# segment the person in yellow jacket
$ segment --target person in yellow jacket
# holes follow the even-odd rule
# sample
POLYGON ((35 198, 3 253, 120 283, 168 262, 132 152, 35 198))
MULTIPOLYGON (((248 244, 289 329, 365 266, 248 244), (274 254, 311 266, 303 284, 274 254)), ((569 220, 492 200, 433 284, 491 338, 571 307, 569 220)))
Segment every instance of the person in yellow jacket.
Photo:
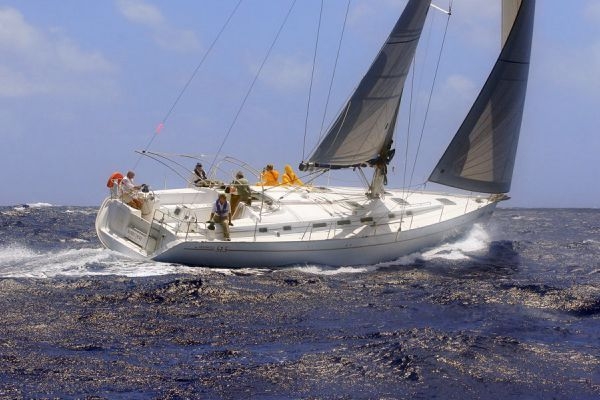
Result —
POLYGON ((302 186, 303 182, 299 179, 292 169, 292 167, 288 164, 286 164, 284 168, 285 169, 285 173, 282 177, 282 185, 302 186))
POLYGON ((261 182, 258 184, 265 186, 277 186, 279 183, 278 178, 279 180, 279 171, 275 170, 272 164, 268 164, 261 175, 261 182))

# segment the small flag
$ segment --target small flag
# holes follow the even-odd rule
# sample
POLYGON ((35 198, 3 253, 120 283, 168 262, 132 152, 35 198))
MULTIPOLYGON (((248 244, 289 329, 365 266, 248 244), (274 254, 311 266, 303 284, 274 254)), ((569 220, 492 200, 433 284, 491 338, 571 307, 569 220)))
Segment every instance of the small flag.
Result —
POLYGON ((159 123, 155 130, 155 133, 158 134, 160 133, 164 126, 164 123, 160 122, 162 123, 159 123))

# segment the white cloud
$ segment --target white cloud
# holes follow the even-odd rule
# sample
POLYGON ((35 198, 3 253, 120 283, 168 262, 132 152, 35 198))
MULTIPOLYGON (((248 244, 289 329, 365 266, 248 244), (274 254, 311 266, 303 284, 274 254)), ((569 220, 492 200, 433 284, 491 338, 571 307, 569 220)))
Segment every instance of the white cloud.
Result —
MULTIPOLYGON (((295 89, 301 87, 305 87, 310 78, 311 68, 310 64, 299 60, 294 57, 275 56, 265 67, 261 73, 261 80, 272 87, 281 90, 295 89)), ((254 65, 253 69, 255 72, 256 68, 254 65)))
POLYGON ((119 10, 124 17, 132 22, 152 27, 158 27, 163 25, 165 21, 159 9, 152 5, 147 4, 140 0, 117 0, 117 6, 119 10))
POLYGON ((30 26, 26 24, 22 15, 17 10, 10 8, 0 8, 0 46, 4 49, 16 50, 17 51, 35 46, 41 41, 40 35, 30 26))
POLYGON ((190 30, 178 29, 170 26, 166 19, 158 8, 152 5, 148 4, 143 0, 117 0, 116 4, 119 11, 126 19, 133 23, 141 25, 147 28, 155 43, 161 47, 170 50, 183 52, 197 50, 200 46, 199 41, 194 32, 190 30))
MULTIPOLYGON (((3 61, 0 70, 0 97, 23 97, 38 94, 84 94, 88 92, 93 82, 111 75, 115 71, 115 67, 98 52, 87 52, 79 48, 76 43, 60 32, 45 32, 29 24, 17 9, 5 7, 0 7, 0 55, 3 61)), ((107 86, 105 81, 102 86, 107 86)))
POLYGON ((444 90, 448 92, 452 96, 449 98, 460 99, 473 99, 477 89, 475 83, 470 79, 464 76, 460 75, 450 75, 444 85, 444 90))
POLYGON ((465 39, 481 47, 500 46, 500 17, 501 13, 500 6, 500 2, 496 1, 491 2, 478 0, 456 0, 453 4, 452 14, 450 23, 454 28, 458 28, 460 33, 465 39))

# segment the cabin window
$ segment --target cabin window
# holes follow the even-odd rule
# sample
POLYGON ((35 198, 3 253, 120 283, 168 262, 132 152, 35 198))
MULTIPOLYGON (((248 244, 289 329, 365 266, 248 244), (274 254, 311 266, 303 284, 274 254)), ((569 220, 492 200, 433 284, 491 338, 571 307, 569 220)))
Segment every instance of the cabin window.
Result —
POLYGON ((285 231, 289 231, 293 229, 292 228, 291 226, 283 226, 283 230, 285 231))
POLYGON ((350 225, 351 223, 351 221, 349 220, 339 220, 341 221, 337 221, 337 225, 350 225))
POLYGON ((325 223, 314 223, 313 226, 313 228, 322 228, 327 226, 327 224, 325 223))
POLYGON ((259 232, 264 233, 268 231, 268 228, 264 227, 260 227, 262 228, 259 228, 259 232))
POLYGON ((371 222, 373 221, 373 217, 364 217, 360 219, 361 223, 366 223, 371 222))

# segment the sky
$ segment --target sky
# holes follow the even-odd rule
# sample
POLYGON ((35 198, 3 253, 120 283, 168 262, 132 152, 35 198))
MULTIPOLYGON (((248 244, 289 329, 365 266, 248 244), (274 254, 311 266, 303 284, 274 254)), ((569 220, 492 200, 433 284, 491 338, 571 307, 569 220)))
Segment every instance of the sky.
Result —
MULTIPOLYGON (((372 61, 407 1, 403 0, 352 0, 344 28, 347 0, 326 0, 320 14, 321 0, 299 0, 292 9, 278 39, 273 41, 293 1, 289 0, 244 0, 215 44, 211 46, 239 0, 32 0, 0 1, 0 166, 6 173, 0 194, 0 205, 40 203, 97 206, 108 193, 105 182, 114 171, 136 170, 136 181, 157 188, 182 186, 185 182, 160 163, 134 152, 142 150, 172 154, 202 155, 206 167, 216 155, 236 157, 259 169, 270 162, 281 171, 287 162, 295 167, 316 145, 322 128, 330 123, 372 61), (336 67, 335 62, 343 26, 344 32, 336 67), (159 134, 156 127, 167 117, 159 134), (263 61, 272 43, 271 55, 263 61)), ((600 110, 600 0, 537 0, 529 85, 510 199, 503 207, 600 207, 600 110)), ((398 148, 388 176, 390 187, 423 184, 462 121, 499 53, 500 1, 454 0, 443 49, 441 45, 447 16, 431 8, 411 77, 410 99, 403 101, 395 142, 398 148), (441 48, 438 74, 432 91, 433 71, 441 48)), ((353 176, 329 174, 326 179, 335 184, 349 184, 353 176)), ((191 170, 196 162, 187 158, 177 161, 191 170)), ((435 4, 448 10, 448 0, 435 0, 435 4)), ((426 189, 441 188, 428 183, 426 189)))

